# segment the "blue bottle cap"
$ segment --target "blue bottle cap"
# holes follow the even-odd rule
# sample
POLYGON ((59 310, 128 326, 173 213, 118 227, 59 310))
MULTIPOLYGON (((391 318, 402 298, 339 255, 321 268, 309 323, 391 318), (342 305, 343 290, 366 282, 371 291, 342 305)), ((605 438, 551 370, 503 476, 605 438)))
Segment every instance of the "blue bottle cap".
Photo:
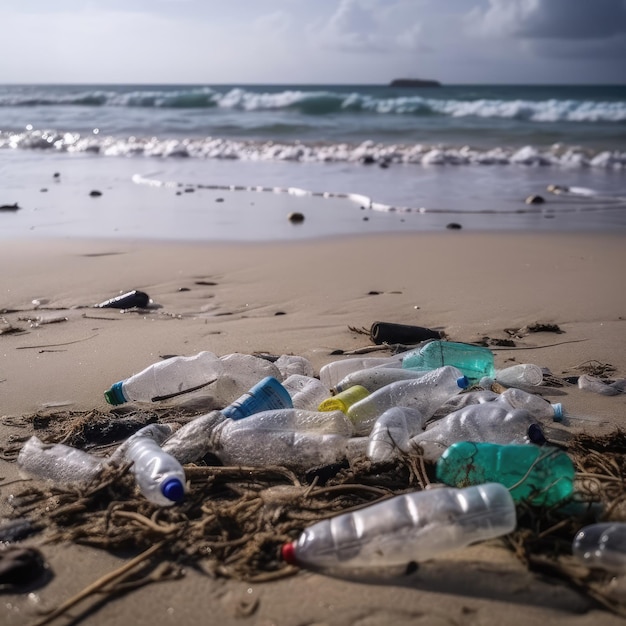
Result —
POLYGON ((557 422, 561 422, 564 416, 562 404, 560 403, 555 403, 551 405, 554 409, 554 413, 553 420, 557 422))
POLYGON ((464 389, 468 387, 469 385, 469 381, 467 377, 463 376, 459 378, 456 381, 459 388, 464 389))
POLYGON ((527 433, 529 438, 532 443, 539 445, 543 445, 547 443, 544 433, 539 424, 534 423, 529 426, 527 433))
POLYGON ((104 395, 107 402, 112 405, 119 405, 127 402, 127 398, 124 395, 122 387, 123 381, 120 381, 113 384, 110 389, 104 392, 104 395))
POLYGON ((161 486, 161 491, 163 495, 168 499, 174 502, 181 502, 184 498, 184 486, 178 478, 173 477, 166 480, 161 486))

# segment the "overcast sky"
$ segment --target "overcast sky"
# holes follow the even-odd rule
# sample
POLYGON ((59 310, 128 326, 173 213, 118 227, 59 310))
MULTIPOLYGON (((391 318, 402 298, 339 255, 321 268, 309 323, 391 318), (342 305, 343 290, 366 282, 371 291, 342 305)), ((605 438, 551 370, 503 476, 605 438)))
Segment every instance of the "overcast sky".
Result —
POLYGON ((626 0, 3 0, 0 7, 0 83, 385 83, 396 77, 434 78, 447 83, 626 83, 626 0))

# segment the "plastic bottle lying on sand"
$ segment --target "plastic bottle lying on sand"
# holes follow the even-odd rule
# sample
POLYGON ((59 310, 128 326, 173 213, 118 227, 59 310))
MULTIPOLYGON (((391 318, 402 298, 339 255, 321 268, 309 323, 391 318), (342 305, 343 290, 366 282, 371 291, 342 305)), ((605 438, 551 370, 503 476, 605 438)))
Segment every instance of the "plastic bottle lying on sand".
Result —
POLYGON ((576 535, 572 544, 573 555, 588 567, 600 569, 616 574, 626 574, 626 522, 603 522, 583 527, 576 535))
POLYGON ((622 378, 609 383, 604 381, 599 378, 589 375, 584 374, 578 377, 577 385, 581 389, 608 396, 619 395, 626 392, 626 379, 622 378))
POLYGON ((269 376, 264 378, 256 384, 248 391, 222 410, 223 415, 234 420, 241 419, 262 411, 273 409, 290 408, 294 408, 290 394, 276 378, 269 376))
POLYGON ((527 410, 536 420, 541 421, 551 420, 552 421, 561 421, 563 417, 563 409, 561 403, 551 403, 540 396, 535 394, 529 393, 519 388, 511 387, 503 392, 495 401, 508 404, 511 408, 518 408, 527 410))
POLYGON ((494 374, 495 381, 507 387, 533 387, 541 385, 543 381, 543 371, 538 365, 525 363, 515 365, 505 368, 496 370, 494 374))
MULTIPOLYGON (((354 452, 353 446, 357 443, 351 441, 353 432, 352 425, 344 413, 340 411, 323 412, 294 409, 281 409, 258 413, 239 421, 228 421, 215 431, 211 444, 211 451, 226 465, 262 466, 269 465, 282 465, 293 469, 304 470, 341 461, 354 452)), ((361 453, 365 454, 366 440, 361 443, 361 453)))
POLYGON ((447 400, 436 410, 431 419, 433 421, 443 418, 453 412, 473 404, 480 404, 497 400, 501 395, 497 393, 489 390, 475 390, 473 391, 468 391, 454 395, 447 400))
POLYGON ((183 467, 171 455, 164 451, 154 439, 148 436, 134 436, 126 449, 125 456, 127 460, 132 461, 131 469, 141 493, 150 501, 161 506, 171 506, 183 500, 185 492, 185 475, 183 467))
POLYGON ((185 357, 172 357, 153 364, 129 378, 115 383, 104 395, 108 403, 115 405, 122 404, 129 401, 148 402, 167 400, 180 397, 183 401, 195 394, 195 398, 202 396, 215 407, 219 408, 231 403, 256 383, 266 376, 281 378, 280 370, 271 362, 253 355, 236 353, 219 357, 207 350, 193 356, 185 357))
POLYGON ((331 392, 319 379, 309 376, 296 374, 292 374, 283 381, 283 385, 289 393, 292 399, 292 403, 294 408, 310 410, 317 410, 319 404, 330 396, 331 392))
POLYGON ((438 480, 450 486, 459 487, 497 481, 507 487, 516 502, 525 501, 538 506, 554 506, 571 497, 573 490, 575 471, 572 461, 566 453, 556 448, 526 444, 516 445, 504 445, 489 443, 464 441, 456 443, 447 448, 437 462, 436 475, 438 480))
POLYGON ((446 366, 427 373, 416 379, 396 381, 379 389, 360 401, 349 407, 347 414, 355 426, 355 433, 360 434, 369 434, 377 418, 381 416, 386 410, 395 406, 403 406, 418 409, 427 420, 441 404, 467 386, 467 380, 456 367, 446 366))
POLYGON ((433 423, 424 431, 411 439, 411 446, 420 446, 426 460, 436 461, 447 448, 457 442, 464 441, 483 442, 505 444, 514 443, 526 444, 529 440, 528 434, 529 428, 536 423, 531 415, 523 409, 512 409, 506 405, 495 402, 488 402, 464 407, 433 423))
POLYGON ((400 495, 364 508, 316 523, 304 531, 296 541, 283 545, 282 558, 289 563, 316 570, 329 570, 334 572, 375 571, 379 568, 405 565, 412 561, 423 562, 449 550, 467 546, 472 543, 505 535, 513 531, 516 526, 515 505, 507 489, 499 484, 492 483, 463 489, 440 488, 400 495))
POLYGON ((322 383, 331 390, 341 380, 350 373, 374 367, 401 367, 403 355, 399 354, 391 357, 356 357, 340 360, 333 361, 325 365, 320 369, 319 376, 322 383))
POLYGON ((433 369, 448 365, 456 367, 472 382, 476 382, 485 376, 494 377, 496 372, 493 353, 487 348, 471 344, 436 340, 426 343, 421 347, 406 354, 402 361, 402 368, 433 369))
POLYGON ((364 387, 371 393, 387 385, 400 380, 409 380, 419 378, 430 370, 422 370, 404 369, 400 367, 373 367, 348 374, 338 382, 333 389, 337 394, 354 385, 360 385, 364 387))
POLYGON ((18 454, 17 465, 21 474, 25 476, 48 481, 60 486, 67 485, 86 485, 96 478, 104 468, 107 460, 92 455, 79 449, 58 443, 52 444, 43 443, 38 437, 32 436, 26 442, 18 454))
POLYGON ((280 380, 284 381, 286 379, 290 376, 295 374, 313 377, 315 372, 312 363, 305 357, 297 355, 281 355, 274 363, 281 375, 280 380))
POLYGON ((406 407, 397 406, 386 410, 376 421, 369 436, 367 451, 367 456, 372 462, 377 463, 391 461, 400 453, 407 453, 410 449, 410 438, 423 430, 426 421, 419 410, 406 407))

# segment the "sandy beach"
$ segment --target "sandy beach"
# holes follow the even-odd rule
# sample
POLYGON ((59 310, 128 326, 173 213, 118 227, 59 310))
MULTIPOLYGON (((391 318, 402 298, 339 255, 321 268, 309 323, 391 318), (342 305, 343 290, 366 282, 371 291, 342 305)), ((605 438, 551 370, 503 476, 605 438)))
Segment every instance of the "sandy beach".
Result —
MULTIPOLYGON (((0 444, 6 449, 32 434, 32 422, 19 419, 37 412, 108 410, 102 391, 168 354, 191 355, 206 349, 221 355, 235 352, 303 355, 316 369, 348 352, 372 345, 367 335, 352 331, 382 320, 443 330, 451 340, 471 342, 511 337, 505 329, 521 329, 535 323, 554 324, 563 332, 532 332, 515 339, 515 347, 493 347, 497 366, 533 362, 560 377, 581 375, 581 366, 592 360, 612 365, 614 379, 626 376, 626 303, 621 286, 626 250, 624 234, 481 233, 454 232, 375 234, 281 243, 182 243, 113 239, 14 239, 2 243, 0 259, 3 269, 0 338, 0 444), (148 293, 153 303, 148 311, 132 312, 93 308, 94 304, 136 288, 148 293)), ((92 598, 67 612, 71 623, 156 625, 183 623, 367 626, 379 624, 444 624, 483 625, 534 623, 580 625, 624 623, 622 619, 559 580, 529 571, 499 539, 448 554, 420 566, 413 575, 377 584, 341 580, 303 571, 275 582, 251 583, 210 577, 187 567, 183 578, 151 584, 100 604, 92 598)), ((44 610, 50 610, 123 563, 122 558, 102 550, 64 543, 46 544, 44 531, 23 543, 40 547, 52 575, 47 584, 2 594, 3 622, 8 626, 36 623, 44 610)), ((552 402, 561 402, 570 416, 586 417, 554 425, 554 435, 564 439, 579 431, 605 435, 623 427, 626 395, 606 396, 569 386, 542 390, 552 402)), ((21 487, 14 461, 1 460, 0 469, 1 514, 10 514, 9 496, 21 487)), ((65 616, 52 623, 69 623, 65 616)))

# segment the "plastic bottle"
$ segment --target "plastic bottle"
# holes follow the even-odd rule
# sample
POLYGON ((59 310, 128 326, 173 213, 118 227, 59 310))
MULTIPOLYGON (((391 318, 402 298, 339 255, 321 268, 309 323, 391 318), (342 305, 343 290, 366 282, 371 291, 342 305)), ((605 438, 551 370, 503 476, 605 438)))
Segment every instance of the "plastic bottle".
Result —
POLYGON ((296 541, 283 545, 282 558, 289 563, 317 570, 366 572, 388 567, 405 565, 412 561, 423 562, 447 551, 467 546, 472 543, 505 535, 513 531, 516 526, 515 505, 507 489, 500 484, 493 483, 462 489, 440 488, 400 495, 378 503, 316 523, 304 531, 296 541))
POLYGON ((583 374, 578 379, 577 384, 579 389, 590 391, 603 395, 611 396, 624 394, 626 391, 626 379, 623 378, 617 379, 612 382, 606 382, 599 378, 587 374, 583 374))
POLYGON ((462 487, 490 482, 498 482, 509 488, 511 495, 516 502, 525 501, 538 506, 552 506, 560 503, 572 496, 575 470, 570 457, 559 449, 546 446, 541 447, 530 444, 512 445, 502 445, 490 443, 464 441, 453 444, 445 450, 436 465, 436 475, 438 480, 450 486, 462 487))
POLYGON ((176 459, 179 463, 184 464, 199 461, 204 456, 211 451, 214 434, 227 419, 221 411, 215 410, 195 418, 180 428, 163 444, 162 449, 176 459))
POLYGON ((183 467, 176 459, 162 449, 153 438, 146 436, 133 437, 125 452, 125 458, 132 462, 131 470, 141 492, 149 501, 162 506, 170 506, 183 500, 185 491, 185 475, 183 467))
POLYGON ((538 366, 533 364, 526 363, 514 365, 506 368, 496 370, 494 374, 496 382, 508 387, 532 387, 541 385, 543 381, 543 370, 538 366))
POLYGON ((385 386, 349 407, 347 414, 355 426, 355 433, 360 434, 369 434, 376 420, 386 410, 395 406, 404 406, 418 409, 427 420, 441 404, 467 386, 467 380, 456 367, 445 366, 424 374, 421 378, 397 381, 385 386))
POLYGON ((50 444, 45 444, 37 436, 32 436, 26 442, 20 451, 17 458, 17 465, 22 475, 48 481, 60 486, 69 485, 76 485, 83 486, 95 479, 105 466, 105 460, 78 449, 60 443, 50 444))
POLYGON ((369 391, 361 385, 354 385, 345 389, 339 393, 326 399, 319 404, 318 409, 320 411, 330 411, 339 410, 346 414, 350 406, 365 398, 369 395, 369 391))
POLYGON ((494 377, 495 373, 494 357, 492 352, 487 348, 470 344, 438 340, 434 340, 407 354, 402 361, 402 368, 433 369, 447 365, 451 365, 457 368, 472 382, 476 382, 485 376, 494 377))
POLYGON ((310 377, 314 377, 314 368, 311 362, 303 356, 295 355, 281 355, 274 363, 280 372, 282 381, 294 374, 302 375, 310 377))
POLYGON ((442 404, 435 412, 431 418, 432 421, 447 417, 451 413, 467 406, 474 404, 480 404, 493 401, 499 398, 501 394, 488 390, 474 390, 458 394, 451 397, 442 404))
POLYGON ((337 383, 350 373, 374 367, 401 367, 403 355, 399 354, 391 357, 357 357, 333 361, 325 365, 320 369, 319 376, 322 383, 331 390, 337 383))
POLYGON ((310 468, 337 462, 347 457, 349 441, 353 433, 352 425, 346 416, 340 411, 322 412, 293 409, 279 409, 255 414, 243 420, 233 421, 229 420, 215 430, 211 443, 211 451, 226 465, 262 466, 269 465, 282 465, 295 469, 306 470, 310 468))
POLYGON ((185 357, 173 357, 153 364, 127 379, 115 383, 104 395, 108 403, 116 405, 130 401, 151 402, 166 400, 181 396, 190 397, 196 391, 211 397, 214 407, 220 408, 234 401, 243 393, 263 378, 267 376, 281 377, 280 372, 275 365, 264 359, 250 355, 236 353, 219 357, 207 350, 193 356, 185 357))
POLYGON ((601 569, 614 574, 626 574, 626 522, 605 522, 588 525, 582 528, 576 535, 572 544, 572 551, 574 556, 589 567, 601 569))
POLYGON ((465 441, 497 443, 505 444, 514 443, 528 443, 528 429, 535 423, 531 415, 523 409, 512 409, 506 405, 495 402, 488 402, 480 404, 473 404, 453 412, 428 426, 426 430, 411 439, 411 445, 421 447, 425 460, 436 461, 447 448, 456 442, 465 441))
POLYGON ((548 420, 557 421, 561 421, 563 417, 563 409, 561 403, 551 403, 540 396, 535 394, 529 393, 519 388, 511 387, 503 392, 495 401, 505 403, 513 408, 519 408, 527 410, 536 420, 543 421, 548 420))
POLYGON ((318 379, 313 377, 297 374, 292 374, 284 380, 282 384, 291 396, 293 407, 296 408, 310 410, 317 410, 320 403, 331 395, 331 391, 318 379))
POLYGON ((369 436, 367 451, 367 456, 374 464, 393 460, 400 452, 405 453, 409 452, 411 437, 423 430, 425 419, 418 409, 397 406, 386 410, 376 421, 369 436))
POLYGON ((430 370, 424 370, 404 369, 400 367, 374 367, 350 373, 340 380, 333 389, 337 394, 354 385, 360 385, 364 387, 371 393, 393 382, 400 380, 409 380, 419 378, 430 370))
POLYGON ((222 410, 223 415, 229 418, 237 420, 265 410, 287 408, 294 408, 290 394, 277 379, 273 377, 266 377, 260 381, 234 402, 222 410))

